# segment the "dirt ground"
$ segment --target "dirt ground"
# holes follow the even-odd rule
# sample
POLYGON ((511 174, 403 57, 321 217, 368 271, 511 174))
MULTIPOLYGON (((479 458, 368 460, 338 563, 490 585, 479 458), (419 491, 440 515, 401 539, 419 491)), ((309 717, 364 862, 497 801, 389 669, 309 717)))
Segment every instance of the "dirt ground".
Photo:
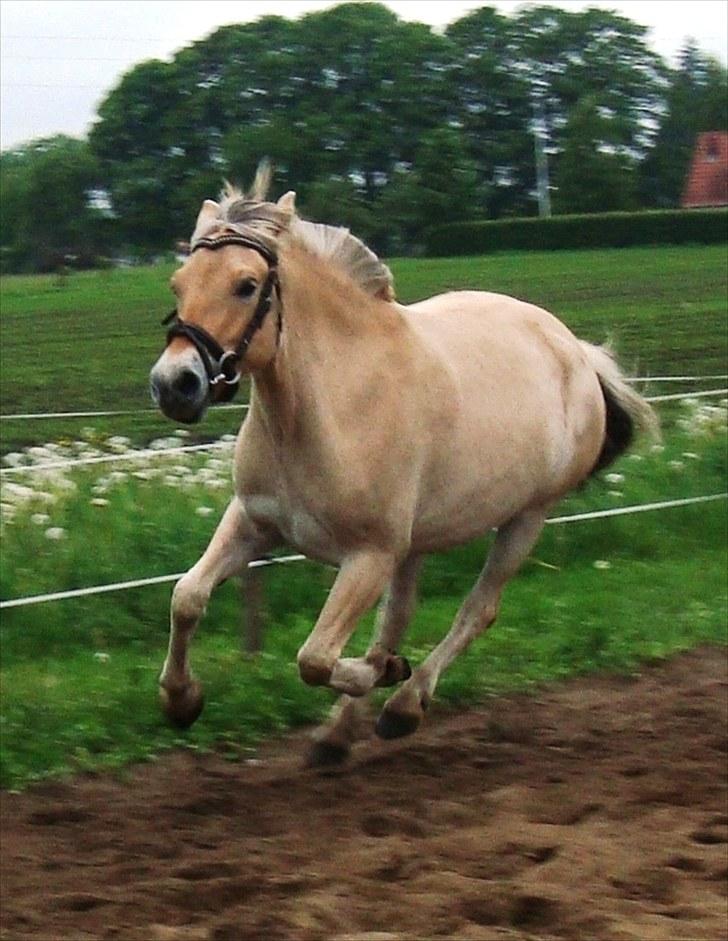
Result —
POLYGON ((123 939, 131 941, 258 941, 482 939, 580 939, 654 941, 727 937, 728 830, 727 781, 728 674, 725 651, 708 647, 644 669, 638 678, 591 677, 528 695, 497 699, 465 714, 432 714, 419 735, 396 743, 367 743, 345 769, 323 772, 300 768, 305 739, 300 735, 264 749, 255 762, 231 763, 221 757, 181 753, 135 769, 123 783, 105 775, 42 785, 23 795, 2 796, 2 938, 7 940, 123 939))

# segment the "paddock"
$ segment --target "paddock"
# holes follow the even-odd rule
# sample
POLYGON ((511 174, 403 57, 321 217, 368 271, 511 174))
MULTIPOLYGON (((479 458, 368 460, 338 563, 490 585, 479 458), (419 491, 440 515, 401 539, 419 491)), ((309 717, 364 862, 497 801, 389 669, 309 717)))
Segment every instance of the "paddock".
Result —
POLYGON ((312 941, 316 939, 381 941, 595 938, 605 941, 690 939, 718 939, 725 930, 726 840, 726 660, 722 649, 705 647, 644 668, 631 678, 603 675, 488 702, 462 714, 439 711, 414 740, 365 746, 349 768, 329 772, 303 771, 294 757, 301 742, 287 738, 269 744, 247 763, 232 764, 220 756, 178 753, 117 777, 93 775, 70 782, 47 783, 2 800, 2 937, 15 941, 117 939, 128 941, 312 941))

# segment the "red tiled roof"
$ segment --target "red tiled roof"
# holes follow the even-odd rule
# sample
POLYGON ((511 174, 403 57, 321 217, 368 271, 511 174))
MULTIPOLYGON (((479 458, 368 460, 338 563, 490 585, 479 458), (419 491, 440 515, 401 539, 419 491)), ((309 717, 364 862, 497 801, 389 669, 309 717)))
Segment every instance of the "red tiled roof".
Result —
POLYGON ((699 133, 696 143, 681 202, 682 208, 712 207, 728 205, 728 132, 718 131, 699 133))

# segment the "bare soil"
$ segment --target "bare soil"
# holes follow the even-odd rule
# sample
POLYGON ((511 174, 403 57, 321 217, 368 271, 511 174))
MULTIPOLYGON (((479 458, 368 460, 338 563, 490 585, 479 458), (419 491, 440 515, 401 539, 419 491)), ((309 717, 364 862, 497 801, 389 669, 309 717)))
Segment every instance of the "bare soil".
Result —
POLYGON ((138 941, 259 941, 481 939, 580 939, 652 941, 726 939, 728 862, 727 762, 728 674, 724 649, 704 648, 643 669, 638 677, 591 676, 536 693, 496 699, 464 714, 433 714, 416 737, 395 743, 367 742, 346 768, 323 772, 300 767, 306 739, 298 735, 263 749, 257 762, 231 763, 220 756, 179 753, 132 770, 124 782, 106 775, 46 784, 2 799, 2 937, 5 941, 107 939, 138 941))

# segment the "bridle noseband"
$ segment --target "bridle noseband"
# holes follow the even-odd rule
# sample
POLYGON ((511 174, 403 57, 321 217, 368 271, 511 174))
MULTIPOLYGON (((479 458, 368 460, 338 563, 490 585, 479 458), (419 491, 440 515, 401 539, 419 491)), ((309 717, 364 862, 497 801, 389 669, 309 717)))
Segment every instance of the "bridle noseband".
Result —
MULTIPOLYGON (((211 388, 221 383, 236 388, 241 378, 240 363, 244 358, 254 336, 262 326, 272 306, 273 292, 278 295, 278 323, 277 344, 279 340, 282 325, 281 308, 281 291, 277 267, 277 255, 263 243, 254 238, 236 234, 228 234, 214 238, 201 238, 192 246, 191 253, 202 248, 214 250, 230 244, 240 245, 255 250, 265 259, 269 266, 268 274, 262 285, 255 310, 235 349, 225 351, 215 338, 204 329, 181 319, 175 309, 162 321, 163 325, 171 324, 167 333, 167 346, 176 337, 184 337, 194 345, 202 360, 211 388)), ((235 388, 229 391, 234 394, 235 388)))

